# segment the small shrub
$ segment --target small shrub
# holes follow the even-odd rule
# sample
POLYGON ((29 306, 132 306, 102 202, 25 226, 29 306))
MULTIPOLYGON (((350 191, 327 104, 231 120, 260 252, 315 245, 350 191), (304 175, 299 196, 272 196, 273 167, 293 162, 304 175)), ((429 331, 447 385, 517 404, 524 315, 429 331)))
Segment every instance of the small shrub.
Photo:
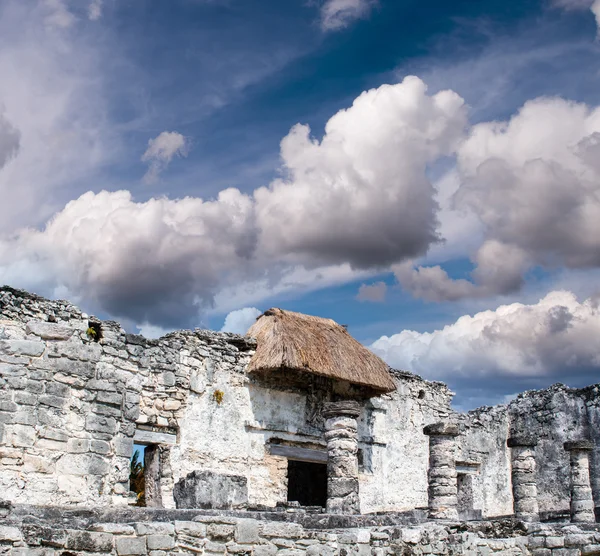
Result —
POLYGON ((219 406, 222 402, 224 397, 224 392, 220 390, 215 390, 213 394, 213 398, 219 406))

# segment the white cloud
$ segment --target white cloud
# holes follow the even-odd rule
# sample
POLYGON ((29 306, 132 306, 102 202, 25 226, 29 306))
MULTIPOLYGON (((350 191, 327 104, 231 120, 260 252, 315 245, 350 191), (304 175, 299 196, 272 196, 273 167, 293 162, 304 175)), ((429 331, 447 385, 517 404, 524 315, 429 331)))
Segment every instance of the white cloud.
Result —
POLYGON ((102 14, 102 10, 103 0, 91 0, 90 4, 88 8, 88 16, 90 20, 97 20, 101 18, 102 14))
MULTIPOLYGON (((437 238, 433 188, 424 175, 428 162, 453 151, 466 125, 462 99, 448 90, 428 97, 424 83, 412 76, 402 83, 365 92, 347 109, 330 118, 322 141, 310 138, 307 126, 295 126, 280 144, 286 176, 249 195, 227 188, 212 202, 190 197, 179 200, 153 199, 138 204, 127 191, 86 193, 56 214, 43 231, 22 230, 12 238, 0 242, 0 282, 30 284, 42 292, 62 286, 78 295, 83 295, 113 315, 160 326, 189 325, 197 320, 198 311, 210 308, 219 292, 240 290, 240 284, 257 284, 264 294, 331 280, 333 275, 359 276, 397 261, 423 254, 437 238)), ((148 160, 168 161, 186 144, 182 136, 170 133, 152 140, 147 155, 148 160)))
POLYGON ((281 143, 281 153, 287 178, 276 180, 268 187, 255 191, 257 222, 261 231, 260 242, 268 254, 285 254, 313 265, 350 263, 354 268, 382 267, 409 257, 423 255, 431 244, 438 240, 434 189, 425 174, 428 164, 440 157, 452 153, 463 136, 466 125, 466 111, 462 98, 449 90, 430 96, 426 94, 426 85, 417 77, 407 77, 401 84, 387 85, 362 93, 347 110, 341 110, 328 121, 322 141, 311 138, 308 126, 296 125, 281 143))
POLYGON ((69 9, 65 0, 42 0, 42 5, 45 9, 46 13, 45 22, 46 26, 50 29, 66 29, 70 27, 75 23, 76 19, 69 9))
POLYGON ((387 286, 385 282, 377 282, 369 285, 363 283, 359 288, 359 290, 356 299, 360 301, 383 302, 385 298, 387 291, 387 286))
POLYGON ((119 152, 121 145, 105 116, 106 110, 105 88, 102 76, 102 49, 88 41, 88 36, 73 29, 49 25, 47 20, 63 3, 26 2, 7 0, 0 3, 0 104, 3 108, 0 120, 0 157, 6 159, 6 146, 10 146, 10 162, 0 170, 0 194, 4 201, 0 206, 0 234, 11 232, 21 226, 40 225, 70 199, 93 187, 99 168, 111 154, 119 152), (16 132, 19 136, 19 148, 15 148, 16 132), (12 129, 7 139, 6 129, 12 129))
POLYGON ((168 166, 175 156, 186 157, 189 151, 190 145, 189 139, 177 132, 162 131, 156 138, 148 140, 148 147, 142 156, 141 161, 149 163, 149 168, 143 179, 147 183, 152 183, 156 181, 160 175, 168 166))
POLYGON ((257 317, 261 315, 262 311, 254 307, 247 307, 241 309, 235 310, 231 312, 226 316, 223 327, 221 329, 222 332, 227 332, 244 335, 247 331, 254 323, 257 317))
POLYGON ((451 280, 441 268, 422 268, 412 271, 406 264, 396 268, 398 279, 403 286, 417 296, 435 300, 452 299, 510 293, 521 288, 525 271, 537 265, 550 269, 562 266, 573 268, 600 267, 600 109, 556 98, 540 98, 526 103, 520 111, 507 122, 486 122, 474 126, 458 150, 458 167, 460 185, 453 198, 454 206, 477 217, 482 225, 484 240, 472 257, 475 267, 473 281, 451 280))
POLYGON ((0 104, 0 169, 4 166, 17 155, 20 145, 20 132, 5 118, 3 108, 0 104))
POLYGON ((321 26, 324 31, 336 31, 348 27, 354 20, 367 18, 376 3, 376 0, 326 0, 321 7, 321 26))
POLYGON ((423 333, 407 330, 390 337, 384 336, 372 344, 371 348, 393 367, 417 372, 428 378, 459 381, 463 378, 472 381, 491 379, 499 380, 506 379, 524 380, 533 377, 566 377, 575 373, 581 373, 596 377, 600 368, 600 345, 596 340, 600 332, 600 313, 599 300, 592 297, 580 303, 571 292, 556 291, 548 294, 537 303, 530 305, 517 303, 459 318, 456 322, 432 333, 423 333))
POLYGON ((554 6, 559 7, 566 9, 589 9, 594 14, 600 34, 600 0, 553 0, 552 3, 554 6))

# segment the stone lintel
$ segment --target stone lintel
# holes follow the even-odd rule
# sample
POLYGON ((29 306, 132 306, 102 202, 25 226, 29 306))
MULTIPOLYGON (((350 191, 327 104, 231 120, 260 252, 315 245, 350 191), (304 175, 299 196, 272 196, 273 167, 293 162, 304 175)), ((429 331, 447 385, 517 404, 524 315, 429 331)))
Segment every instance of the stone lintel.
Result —
POLYGON ((359 418, 361 411, 361 407, 359 403, 353 400, 343 400, 345 401, 330 402, 326 402, 322 413, 323 417, 327 419, 335 417, 348 416, 346 417, 359 418))
POLYGON ((534 447, 538 445, 538 440, 536 437, 529 435, 515 435, 508 438, 507 442, 507 446, 511 448, 520 447, 534 447))
POLYGON ((594 446, 593 442, 589 440, 583 439, 579 439, 581 440, 568 441, 564 443, 564 449, 567 451, 589 451, 593 450, 594 446))
POLYGON ((454 423, 444 422, 439 422, 424 426, 423 433, 428 436, 459 436, 459 430, 458 426, 454 423))

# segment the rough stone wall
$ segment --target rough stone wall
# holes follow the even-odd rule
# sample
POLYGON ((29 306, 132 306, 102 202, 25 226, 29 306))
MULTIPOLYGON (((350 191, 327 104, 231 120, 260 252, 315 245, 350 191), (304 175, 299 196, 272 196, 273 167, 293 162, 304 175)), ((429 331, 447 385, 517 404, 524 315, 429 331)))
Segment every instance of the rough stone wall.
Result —
POLYGON ((344 518, 335 523, 332 516, 321 515, 316 519, 300 515, 212 513, 179 510, 165 511, 131 510, 127 512, 110 512, 92 516, 56 511, 49 515, 37 515, 29 509, 24 509, 21 513, 9 514, 0 520, 0 553, 12 556, 75 556, 91 554, 167 556, 173 554, 281 556, 324 556, 451 555, 487 556, 491 554, 547 556, 587 556, 600 554, 600 533, 597 526, 554 526, 507 521, 464 524, 408 524, 400 515, 381 523, 374 520, 344 518))
MULTIPOLYGON (((93 505, 127 503, 129 468, 136 425, 153 426, 158 430, 182 432, 188 399, 198 387, 195 381, 198 373, 213 362, 217 372, 226 369, 231 375, 242 374, 253 344, 233 335, 190 331, 171 334, 160 340, 146 340, 139 336, 127 334, 117 323, 94 321, 67 302, 53 302, 9 288, 1 288, 0 295, 0 488, 1 498, 17 502, 93 505), (86 333, 91 321, 100 324, 102 338, 97 342, 86 333)), ((172 483, 177 478, 177 459, 167 449, 161 454, 163 499, 166 506, 173 506, 172 483)), ((221 436, 210 430, 212 442, 221 436)))
POLYGON ((351 386, 312 375, 286 373, 261 376, 244 373, 255 343, 236 335, 197 330, 175 332, 155 341, 127 333, 115 322, 98 322, 66 302, 54 302, 7 287, 0 289, 0 480, 1 498, 17 502, 92 505, 127 503, 129 463, 136 429, 176 434, 176 444, 160 446, 160 488, 163 507, 174 508, 173 486, 195 470, 246 477, 249 505, 271 507, 287 499, 287 458, 269 453, 270 442, 326 451, 322 408, 325 402, 342 398, 363 399, 363 408, 359 422, 361 512, 402 510, 427 506, 427 439, 421 432, 424 425, 450 415, 450 392, 442 383, 430 383, 408 373, 396 373, 397 391, 379 398, 365 399, 365 392, 351 386), (85 333, 92 322, 100 327, 102 337, 96 342, 85 333))
POLYGON ((447 419, 452 413, 450 406, 452 393, 443 383, 429 382, 409 373, 395 372, 396 391, 381 397, 371 399, 364 417, 359 422, 359 448, 363 447, 363 458, 366 462, 360 475, 361 512, 386 511, 399 511, 427 507, 427 473, 429 457, 428 438, 422 432, 425 425, 447 419), (360 443, 361 439, 373 438, 372 444, 360 443))
POLYGON ((600 398, 598 385, 580 389, 569 388, 563 385, 556 385, 545 390, 524 392, 507 405, 483 408, 458 416, 463 433, 459 441, 462 458, 481 462, 480 474, 476 478, 476 507, 482 509, 485 517, 512 514, 512 497, 510 471, 510 450, 506 445, 507 438, 512 434, 525 434, 533 436, 539 440, 536 450, 539 507, 541 513, 569 512, 570 490, 569 481, 570 473, 569 454, 562 448, 565 441, 590 438, 594 445, 590 469, 597 507, 600 501, 600 398))
MULTIPOLYGON (((21 298, 6 290, 0 292, 0 489, 2 498, 15 501, 59 504, 78 503, 104 504, 126 502, 128 494, 129 459, 131 455, 137 406, 135 389, 119 371, 118 366, 109 366, 102 346, 87 337, 88 319, 75 308, 65 303, 48 304, 34 298, 21 298)), ((114 326, 106 324, 106 336, 114 333, 114 326)))

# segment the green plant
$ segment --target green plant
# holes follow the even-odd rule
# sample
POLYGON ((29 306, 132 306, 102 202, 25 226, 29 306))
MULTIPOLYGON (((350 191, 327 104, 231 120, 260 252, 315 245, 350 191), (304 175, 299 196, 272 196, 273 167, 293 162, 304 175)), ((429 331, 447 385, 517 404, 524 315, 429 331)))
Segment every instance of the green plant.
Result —
POLYGON ((137 497, 136 506, 145 506, 145 483, 144 466, 140 456, 140 451, 136 450, 131 460, 130 477, 130 490, 136 493, 137 497))
POLYGON ((224 397, 224 392, 220 390, 215 390, 213 393, 213 398, 219 406, 222 402, 224 397))
POLYGON ((87 330, 86 333, 87 336, 95 340, 97 336, 97 330, 93 327, 90 326, 87 330))

